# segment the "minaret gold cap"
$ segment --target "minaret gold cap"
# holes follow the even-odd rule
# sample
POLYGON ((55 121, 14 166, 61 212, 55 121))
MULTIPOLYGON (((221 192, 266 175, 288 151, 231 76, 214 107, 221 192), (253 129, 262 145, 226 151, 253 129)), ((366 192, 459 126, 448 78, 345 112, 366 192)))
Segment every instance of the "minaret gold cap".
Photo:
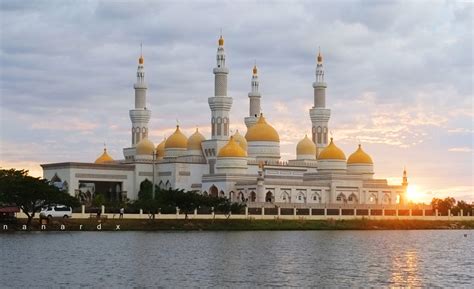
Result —
POLYGON ((256 65, 254 65, 253 70, 253 74, 256 75, 258 71, 256 65))
POLYGON ((218 45, 221 46, 225 45, 224 44, 224 39, 222 35, 221 35, 218 41, 218 45))
POLYGON ((321 51, 319 50, 317 58, 318 63, 322 63, 322 58, 321 51))
POLYGON ((139 59, 139 64, 144 64, 144 57, 141 55, 139 59))

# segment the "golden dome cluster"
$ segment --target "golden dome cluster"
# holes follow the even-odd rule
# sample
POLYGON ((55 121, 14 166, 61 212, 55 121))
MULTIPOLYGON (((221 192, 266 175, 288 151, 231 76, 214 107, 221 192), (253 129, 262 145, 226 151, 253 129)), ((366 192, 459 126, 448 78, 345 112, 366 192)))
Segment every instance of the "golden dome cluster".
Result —
POLYGON ((358 147, 358 148, 354 153, 350 155, 347 161, 348 164, 373 164, 372 158, 365 152, 362 149, 360 143, 358 147))
POLYGON ((153 155, 153 154, 155 147, 153 143, 146 137, 145 136, 136 146, 136 154, 139 155, 153 155))
POLYGON ((205 138, 198 130, 198 128, 197 127, 195 133, 190 136, 187 142, 187 149, 190 150, 201 150, 201 144, 205 139, 205 138))
POLYGON ((298 143, 296 148, 297 154, 298 155, 312 155, 312 156, 316 155, 316 146, 313 141, 308 138, 306 134, 305 137, 298 143))
POLYGON ((265 118, 264 118, 263 114, 261 114, 258 120, 254 125, 249 128, 245 136, 245 137, 248 142, 255 141, 260 141, 279 142, 280 140, 279 136, 277 132, 272 126, 267 123, 265 118))
POLYGON ((329 144, 329 145, 323 149, 320 153, 318 157, 319 160, 346 160, 346 157, 343 151, 334 144, 333 139, 332 137, 329 144))
POLYGON ((238 129, 234 135, 233 134, 234 139, 241 147, 244 151, 247 151, 247 145, 248 147, 247 140, 239 133, 238 129))
POLYGON ((171 148, 176 148, 187 149, 187 145, 188 141, 187 137, 180 131, 179 126, 178 124, 175 131, 165 142, 165 147, 166 149, 171 148))
POLYGON ((114 162, 113 158, 107 153, 107 149, 105 147, 102 155, 97 158, 94 163, 97 164, 102 164, 114 162))
POLYGON ((235 140, 233 136, 231 136, 227 144, 224 146, 219 150, 218 157, 247 157, 247 153, 246 152, 235 140))

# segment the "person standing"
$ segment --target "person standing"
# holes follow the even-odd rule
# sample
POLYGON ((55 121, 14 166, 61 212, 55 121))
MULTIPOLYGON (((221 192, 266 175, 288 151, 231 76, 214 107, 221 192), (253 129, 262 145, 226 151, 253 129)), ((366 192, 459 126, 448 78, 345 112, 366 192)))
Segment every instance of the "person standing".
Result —
POLYGON ((119 218, 122 219, 123 219, 124 212, 124 208, 122 206, 119 211, 119 218))

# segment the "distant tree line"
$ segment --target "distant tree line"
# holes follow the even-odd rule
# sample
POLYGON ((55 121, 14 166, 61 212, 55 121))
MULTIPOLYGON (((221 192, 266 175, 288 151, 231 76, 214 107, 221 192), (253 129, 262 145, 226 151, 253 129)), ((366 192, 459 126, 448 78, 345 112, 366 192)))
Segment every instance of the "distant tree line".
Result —
POLYGON ((185 214, 185 219, 197 209, 202 209, 219 213, 225 214, 228 216, 233 213, 242 213, 245 207, 244 203, 231 202, 228 198, 201 194, 197 191, 188 191, 177 189, 165 189, 155 186, 154 199, 153 196, 153 184, 149 181, 146 180, 140 184, 140 190, 138 194, 138 200, 130 203, 130 208, 141 208, 153 218, 158 213, 174 213, 178 207, 181 213, 185 214))
POLYGON ((444 215, 448 215, 450 209, 451 214, 455 216, 459 214, 462 211, 464 215, 472 215, 473 213, 473 205, 467 203, 467 202, 460 200, 462 201, 457 201, 453 198, 452 197, 448 197, 444 199, 438 198, 433 198, 431 202, 431 205, 434 212, 437 208, 439 214, 444 215))

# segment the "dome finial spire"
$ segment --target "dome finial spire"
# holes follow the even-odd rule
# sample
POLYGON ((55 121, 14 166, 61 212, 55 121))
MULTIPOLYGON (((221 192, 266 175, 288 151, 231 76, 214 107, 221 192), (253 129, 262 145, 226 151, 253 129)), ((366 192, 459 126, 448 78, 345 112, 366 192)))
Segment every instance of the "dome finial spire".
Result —
POLYGON ((140 45, 140 51, 139 64, 143 65, 144 64, 143 49, 142 50, 143 46, 141 42, 140 45))
POLYGON ((220 36, 218 41, 218 45, 221 46, 225 45, 224 44, 224 40, 222 32, 222 28, 220 28, 220 36))

